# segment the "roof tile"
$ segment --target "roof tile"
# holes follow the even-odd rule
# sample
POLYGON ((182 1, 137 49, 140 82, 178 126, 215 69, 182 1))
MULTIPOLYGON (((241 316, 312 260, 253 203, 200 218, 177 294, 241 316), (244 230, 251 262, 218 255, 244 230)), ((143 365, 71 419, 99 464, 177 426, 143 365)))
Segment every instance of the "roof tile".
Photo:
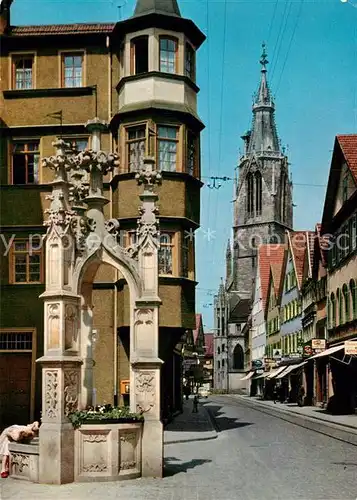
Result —
POLYGON ((265 245, 260 245, 258 250, 259 254, 259 269, 261 285, 263 306, 265 308, 267 299, 269 282, 270 272, 270 265, 282 265, 283 259, 284 259, 285 245, 283 244, 267 244, 265 245))
POLYGON ((337 135, 337 139, 341 148, 347 164, 350 169, 355 180, 357 183, 357 134, 350 134, 348 135, 337 135))
POLYGON ((85 34, 108 33, 112 32, 115 26, 115 23, 81 23, 79 24, 46 25, 28 26, 14 26, 11 30, 11 35, 16 36, 27 36, 50 35, 75 34, 85 34))

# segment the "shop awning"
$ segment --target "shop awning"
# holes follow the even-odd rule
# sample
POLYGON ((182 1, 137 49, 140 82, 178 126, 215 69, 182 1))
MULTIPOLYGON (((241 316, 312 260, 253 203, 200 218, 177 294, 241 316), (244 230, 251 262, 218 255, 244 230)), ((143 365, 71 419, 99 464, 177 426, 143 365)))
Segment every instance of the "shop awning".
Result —
POLYGON ((271 373, 270 372, 266 372, 254 378, 257 379, 264 378, 269 377, 267 376, 271 373))
POLYGON ((253 376, 255 372, 252 371, 250 372, 242 378, 240 379, 241 381, 248 380, 253 376))
POLYGON ((303 362, 296 365, 291 365, 287 367, 284 368, 286 368, 284 371, 277 375, 276 379, 280 379, 284 377, 296 369, 301 367, 306 364, 307 364, 307 360, 303 362))
POLYGON ((338 345, 340 346, 335 346, 325 350, 309 358, 309 360, 331 355, 332 354, 340 350, 344 349, 344 345, 338 345))
POLYGON ((279 367, 279 368, 274 370, 270 372, 267 378, 269 379, 273 379, 274 378, 280 373, 285 370, 286 370, 286 366, 282 366, 284 367, 279 367))

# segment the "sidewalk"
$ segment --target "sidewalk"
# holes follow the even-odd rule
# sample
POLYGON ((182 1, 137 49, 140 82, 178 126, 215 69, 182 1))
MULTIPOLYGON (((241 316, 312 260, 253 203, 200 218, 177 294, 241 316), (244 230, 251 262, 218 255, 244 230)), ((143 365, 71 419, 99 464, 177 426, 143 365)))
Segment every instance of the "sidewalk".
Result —
POLYGON ((183 413, 178 415, 166 428, 164 434, 164 444, 170 444, 195 441, 204 441, 217 438, 217 432, 206 407, 199 402, 197 414, 192 412, 193 404, 192 398, 187 401, 185 399, 183 406, 183 413))
POLYGON ((295 404, 274 403, 273 401, 266 401, 244 395, 228 395, 228 397, 239 400, 240 403, 260 411, 301 426, 357 446, 357 415, 331 415, 324 410, 318 407, 308 406, 300 407, 295 404))

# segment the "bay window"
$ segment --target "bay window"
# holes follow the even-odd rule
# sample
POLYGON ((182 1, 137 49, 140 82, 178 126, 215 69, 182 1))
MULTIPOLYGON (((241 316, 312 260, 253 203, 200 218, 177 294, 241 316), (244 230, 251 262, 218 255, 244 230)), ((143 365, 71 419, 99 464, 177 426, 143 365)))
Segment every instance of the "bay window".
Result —
POLYGON ((195 52, 192 46, 188 43, 186 43, 185 58, 185 76, 189 77, 192 80, 196 79, 195 78, 195 52))
POLYGON ((157 147, 158 153, 158 169, 162 171, 168 171, 172 172, 176 171, 177 162, 178 140, 178 127, 170 126, 163 126, 159 125, 157 129, 157 139, 158 143, 157 147))
POLYGON ((143 162, 145 154, 146 144, 146 126, 144 125, 135 127, 131 127, 127 129, 126 147, 126 151, 128 168, 130 172, 134 172, 140 170, 143 166, 143 162))
POLYGON ((158 258, 159 274, 164 275, 174 275, 173 268, 173 251, 174 243, 173 245, 174 233, 162 233, 160 236, 160 247, 158 253, 158 258))
POLYGON ((171 74, 177 73, 177 53, 178 43, 177 39, 168 37, 160 37, 160 72, 173 73, 171 74))

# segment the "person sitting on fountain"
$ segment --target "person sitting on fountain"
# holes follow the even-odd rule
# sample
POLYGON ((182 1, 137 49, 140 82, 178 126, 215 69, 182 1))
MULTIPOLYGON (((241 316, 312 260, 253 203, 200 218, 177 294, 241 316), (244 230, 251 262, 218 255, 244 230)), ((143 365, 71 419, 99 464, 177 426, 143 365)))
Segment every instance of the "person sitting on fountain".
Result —
POLYGON ((9 458, 10 454, 9 449, 9 443, 12 441, 26 443, 30 442, 32 439, 38 435, 39 424, 37 421, 33 423, 26 426, 17 425, 13 425, 7 428, 1 433, 0 438, 0 457, 2 456, 1 478, 7 478, 9 475, 9 458))

